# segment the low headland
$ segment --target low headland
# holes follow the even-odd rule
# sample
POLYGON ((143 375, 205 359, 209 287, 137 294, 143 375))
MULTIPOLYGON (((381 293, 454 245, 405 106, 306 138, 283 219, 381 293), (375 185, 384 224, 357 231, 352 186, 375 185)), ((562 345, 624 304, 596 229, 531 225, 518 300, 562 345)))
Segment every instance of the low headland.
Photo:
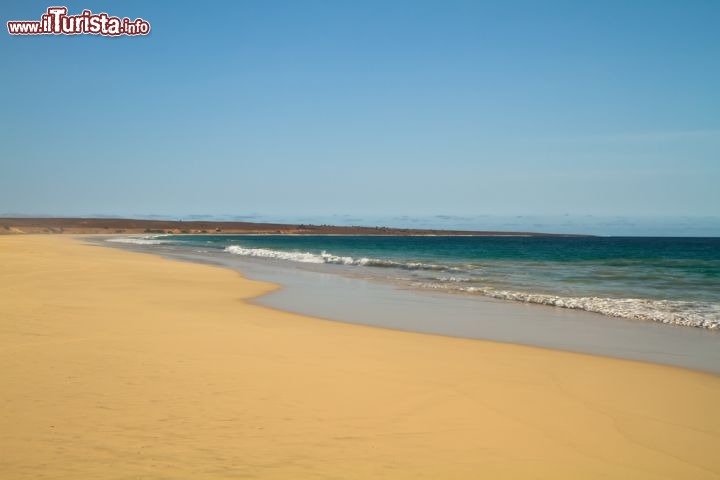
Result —
POLYGON ((281 234, 308 235, 396 235, 499 236, 557 236, 568 237, 585 235, 576 235, 529 232, 448 230, 395 228, 383 226, 344 226, 297 224, 261 223, 230 221, 166 220, 144 219, 98 218, 76 218, 44 217, 40 218, 12 217, 0 217, 0 234, 40 233, 69 234, 281 234))

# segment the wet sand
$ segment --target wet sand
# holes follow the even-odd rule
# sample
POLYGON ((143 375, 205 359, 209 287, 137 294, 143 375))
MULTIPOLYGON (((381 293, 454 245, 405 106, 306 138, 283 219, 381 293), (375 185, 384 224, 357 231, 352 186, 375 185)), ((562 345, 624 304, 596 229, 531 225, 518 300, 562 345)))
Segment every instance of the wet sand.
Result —
POLYGON ((247 280, 230 270, 84 244, 67 236, 7 236, 0 238, 0 470, 6 478, 610 478, 720 478, 720 377, 678 368, 507 344, 410 333, 322 320, 275 310, 247 301, 277 288, 271 284, 247 280))
POLYGON ((301 264, 280 260, 256 259, 212 251, 198 252, 173 246, 108 243, 94 235, 83 239, 101 245, 109 245, 131 251, 150 252, 167 258, 221 266, 239 271, 248 278, 283 285, 279 289, 250 301, 256 304, 309 316, 357 324, 423 333, 512 343, 676 366, 720 374, 720 331, 606 316, 586 311, 502 300, 476 295, 450 294, 410 288, 400 283, 386 282, 364 278, 352 269, 334 265, 301 264))

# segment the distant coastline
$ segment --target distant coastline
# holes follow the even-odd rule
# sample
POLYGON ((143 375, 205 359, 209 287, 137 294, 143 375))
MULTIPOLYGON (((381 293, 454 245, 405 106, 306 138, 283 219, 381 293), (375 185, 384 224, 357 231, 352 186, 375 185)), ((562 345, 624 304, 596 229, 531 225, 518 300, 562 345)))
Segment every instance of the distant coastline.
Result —
POLYGON ((304 235, 382 235, 415 236, 440 235, 451 236, 525 236, 548 237, 589 237, 592 235, 509 231, 486 231, 396 228, 381 226, 370 227, 364 226, 347 226, 271 223, 263 223, 228 221, 196 221, 104 218, 26 217, 1 217, 0 222, 0 234, 184 234, 281 234, 304 235))

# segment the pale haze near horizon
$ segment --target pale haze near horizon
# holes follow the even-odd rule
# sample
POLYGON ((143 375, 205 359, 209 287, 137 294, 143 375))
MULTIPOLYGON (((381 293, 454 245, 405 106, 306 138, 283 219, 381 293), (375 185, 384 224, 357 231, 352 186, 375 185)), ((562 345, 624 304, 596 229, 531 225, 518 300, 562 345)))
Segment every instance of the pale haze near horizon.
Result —
MULTIPOLYGON (((430 222, 438 214, 473 219, 468 227, 491 227, 479 220, 489 215, 515 228, 560 225, 565 217, 581 227, 590 217, 641 225, 640 229, 625 228, 621 234, 659 232, 681 234, 685 223, 704 235, 720 235, 720 6, 717 2, 343 2, 218 2, 206 5, 175 1, 172 8, 146 2, 87 2, 66 4, 71 14, 87 10, 149 20, 153 32, 148 37, 42 36, 1 36, 0 51, 3 59, 0 146, 0 214, 77 215, 253 216, 258 219, 352 218, 400 223, 404 216, 430 222)), ((38 20, 49 5, 30 1, 8 3, 1 20, 38 20)), ((593 229, 592 233, 619 233, 618 228, 593 229)))

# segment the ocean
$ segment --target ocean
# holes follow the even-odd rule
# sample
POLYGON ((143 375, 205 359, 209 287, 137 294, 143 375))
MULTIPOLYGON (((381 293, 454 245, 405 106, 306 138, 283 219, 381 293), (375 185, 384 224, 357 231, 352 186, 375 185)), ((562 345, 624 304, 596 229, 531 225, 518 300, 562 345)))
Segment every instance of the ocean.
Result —
POLYGON ((720 329, 720 238, 618 237, 569 237, 371 236, 217 235, 151 235, 143 237, 117 237, 107 241, 198 253, 218 254, 241 257, 341 275, 399 284, 410 288, 460 295, 478 295, 499 299, 589 311, 609 316, 710 329, 720 329))

